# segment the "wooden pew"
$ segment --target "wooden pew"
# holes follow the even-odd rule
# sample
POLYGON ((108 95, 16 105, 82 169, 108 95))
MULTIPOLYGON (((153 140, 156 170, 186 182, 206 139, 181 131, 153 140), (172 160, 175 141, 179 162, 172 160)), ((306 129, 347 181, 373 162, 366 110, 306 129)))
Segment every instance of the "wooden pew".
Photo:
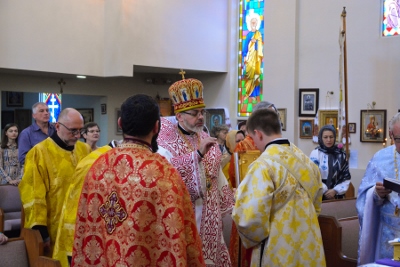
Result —
POLYGON ((355 205, 356 203, 356 198, 349 199, 345 199, 328 201, 324 201, 321 206, 321 213, 318 218, 323 242, 327 267, 335 267, 339 266, 348 267, 357 266, 357 253, 358 247, 359 225, 357 213, 355 205))
POLYGON ((21 215, 22 205, 19 190, 17 186, 11 185, 0 185, 0 232, 4 232, 16 230, 21 230, 21 215))
POLYGON ((356 197, 355 193, 355 189, 352 183, 350 181, 349 187, 346 193, 345 194, 345 198, 352 198, 356 197))
POLYGON ((337 219, 345 218, 348 217, 357 216, 356 203, 357 198, 346 198, 344 199, 338 199, 323 201, 321 205, 321 213, 319 214, 333 216, 337 219))
POLYGON ((43 256, 43 241, 39 232, 31 229, 23 228, 21 231, 21 236, 17 238, 11 238, 6 244, 0 245, 0 252, 1 258, 0 263, 0 267, 18 266, 19 267, 62 267, 59 261, 43 256))

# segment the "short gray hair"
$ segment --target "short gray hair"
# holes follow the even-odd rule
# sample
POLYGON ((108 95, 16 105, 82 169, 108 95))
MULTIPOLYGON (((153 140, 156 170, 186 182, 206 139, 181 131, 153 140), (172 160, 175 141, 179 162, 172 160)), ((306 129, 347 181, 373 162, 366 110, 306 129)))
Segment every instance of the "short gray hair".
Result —
POLYGON ((400 112, 396 114, 395 114, 391 120, 389 122, 389 131, 392 131, 394 127, 394 125, 399 123, 400 121, 400 112))
POLYGON ((47 104, 43 102, 39 102, 35 103, 32 107, 32 110, 33 114, 36 114, 38 106, 41 105, 47 106, 47 104))
POLYGON ((214 137, 217 137, 218 133, 225 130, 228 131, 229 131, 229 126, 225 124, 221 124, 223 125, 218 125, 213 127, 211 131, 211 135, 214 137))
POLYGON ((258 110, 261 109, 267 109, 272 107, 275 112, 277 112, 277 110, 274 104, 268 101, 262 101, 258 103, 253 107, 253 112, 258 110))

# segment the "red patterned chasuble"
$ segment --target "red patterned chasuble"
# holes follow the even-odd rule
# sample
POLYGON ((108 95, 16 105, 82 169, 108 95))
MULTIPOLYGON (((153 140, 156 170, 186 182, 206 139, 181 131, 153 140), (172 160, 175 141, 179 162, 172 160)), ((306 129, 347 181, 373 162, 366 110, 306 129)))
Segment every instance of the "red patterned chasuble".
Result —
MULTIPOLYGON (((223 175, 220 164, 222 154, 217 146, 213 146, 201 160, 196 151, 199 143, 198 134, 183 136, 177 125, 163 118, 162 119, 162 125, 158 140, 158 144, 160 148, 160 153, 167 157, 170 161, 178 170, 189 192, 198 223, 200 222, 200 235, 203 245, 203 254, 207 266, 231 266, 228 250, 223 238, 222 226, 222 216, 231 213, 234 203, 233 194, 226 179, 223 175), (211 180, 211 187, 207 189, 206 180, 211 180), (199 199, 203 201, 199 211, 198 204, 199 199)), ((200 138, 204 138, 208 136, 205 132, 200 132, 200 138)))
POLYGON ((128 143, 107 152, 98 158, 89 171, 85 179, 79 204, 75 232, 72 266, 205 266, 204 259, 201 250, 201 241, 196 227, 194 213, 192 209, 189 194, 178 173, 168 161, 157 153, 152 153, 148 148, 141 145, 128 143))

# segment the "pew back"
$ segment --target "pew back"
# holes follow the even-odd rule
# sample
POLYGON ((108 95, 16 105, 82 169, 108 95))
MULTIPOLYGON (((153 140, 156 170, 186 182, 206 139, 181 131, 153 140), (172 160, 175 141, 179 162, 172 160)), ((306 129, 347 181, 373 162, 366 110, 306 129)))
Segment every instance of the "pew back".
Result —
POLYGON ((344 255, 349 258, 356 259, 358 258, 358 246, 359 232, 360 228, 359 223, 358 216, 354 216, 354 217, 345 218, 341 219, 338 220, 342 228, 342 250, 341 250, 343 254, 344 255))
POLYGON ((342 199, 323 201, 321 205, 321 215, 326 215, 335 217, 337 219, 345 218, 350 217, 357 216, 356 203, 356 198, 351 198, 349 199, 345 198, 347 199, 342 199))
POLYGON ((15 230, 19 230, 21 227, 21 214, 22 204, 18 187, 13 185, 0 185, 0 232, 15 230))
POLYGON ((11 238, 6 244, 0 245, 0 252, 1 258, 0 263, 0 267, 8 267, 12 266, 25 267, 61 267, 60 262, 47 257, 43 257, 44 250, 43 249, 43 241, 40 233, 36 230, 24 228, 21 231, 21 236, 18 238, 11 238))
POLYGON ((353 221, 342 219, 347 222, 345 222, 343 226, 335 217, 326 215, 320 215, 318 219, 320 226, 324 249, 327 267, 335 267, 339 266, 344 267, 356 267, 357 265, 358 232, 359 231, 353 232, 357 236, 352 236, 348 239, 344 234, 355 230, 347 229, 347 228, 343 230, 343 227, 348 227, 348 225, 354 226, 358 221, 358 217, 352 217, 353 221), (344 248, 346 253, 351 254, 351 257, 344 254, 342 246, 345 242, 352 242, 357 239, 356 243, 346 244, 344 248))

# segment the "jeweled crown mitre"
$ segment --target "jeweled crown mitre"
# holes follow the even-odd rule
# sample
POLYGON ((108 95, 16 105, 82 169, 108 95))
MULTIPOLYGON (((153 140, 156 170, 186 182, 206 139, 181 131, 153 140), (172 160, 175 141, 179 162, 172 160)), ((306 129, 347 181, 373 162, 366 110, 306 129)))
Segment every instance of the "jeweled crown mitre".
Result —
POLYGON ((180 73, 182 76, 182 80, 176 82, 169 87, 169 92, 170 98, 173 103, 174 107, 174 112, 177 113, 188 110, 198 108, 204 108, 205 106, 203 95, 203 86, 202 82, 198 80, 193 78, 185 79, 184 76, 185 73, 182 69, 180 73))

